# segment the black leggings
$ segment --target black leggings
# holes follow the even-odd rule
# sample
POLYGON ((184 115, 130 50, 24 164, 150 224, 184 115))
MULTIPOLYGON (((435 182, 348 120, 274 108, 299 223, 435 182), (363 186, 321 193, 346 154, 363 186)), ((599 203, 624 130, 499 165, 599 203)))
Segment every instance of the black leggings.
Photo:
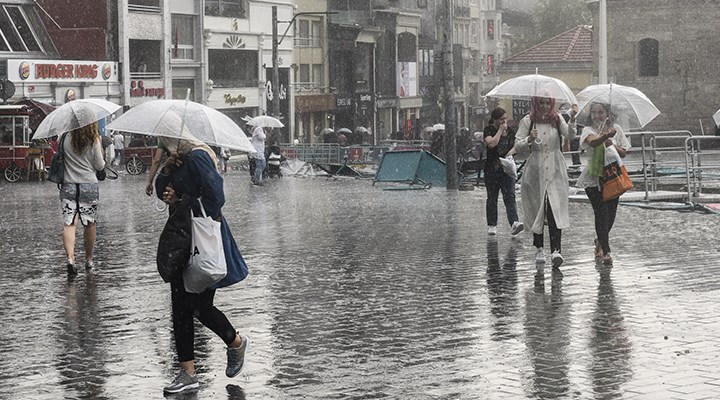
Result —
POLYGON ((197 318, 203 325, 210 329, 222 339, 229 346, 236 338, 236 331, 224 314, 213 305, 215 290, 210 289, 198 294, 186 292, 183 282, 179 279, 171 283, 172 317, 174 335, 179 362, 194 360, 194 325, 193 316, 197 318))
MULTIPOLYGON (((551 252, 557 251, 560 252, 561 250, 561 244, 562 230, 557 228, 557 227, 549 200, 550 199, 545 198, 545 213, 549 228, 551 252)), ((543 233, 539 234, 533 234, 533 244, 536 248, 540 248, 544 247, 544 237, 543 233)))
POLYGON ((619 201, 619 197, 608 202, 603 201, 602 196, 602 192, 596 187, 588 187, 585 190, 587 196, 591 203, 594 212, 595 228, 597 237, 604 254, 610 253, 609 238, 609 233, 615 221, 617 209, 619 201))

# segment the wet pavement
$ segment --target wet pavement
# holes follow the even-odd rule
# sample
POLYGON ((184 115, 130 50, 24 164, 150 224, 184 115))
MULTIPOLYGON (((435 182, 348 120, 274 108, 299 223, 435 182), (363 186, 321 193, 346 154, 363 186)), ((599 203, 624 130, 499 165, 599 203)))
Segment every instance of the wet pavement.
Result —
MULTIPOLYGON (((596 266, 593 254, 592 212, 589 203, 570 203, 572 227, 564 231, 562 275, 536 268, 530 234, 525 232, 518 241, 509 238, 509 226, 502 224, 496 237, 486 236, 484 189, 467 192, 427 191, 387 191, 364 180, 320 178, 285 178, 254 188, 245 173, 234 171, 226 179, 227 204, 224 211, 252 272, 245 282, 217 293, 216 303, 242 333, 252 338, 244 371, 234 379, 224 377, 225 353, 222 342, 204 327, 197 330, 196 350, 201 386, 198 392, 175 398, 208 399, 720 399, 720 277, 718 265, 718 215, 651 210, 621 206, 611 238, 615 263, 612 268, 596 266)), ((0 183, 4 218, 0 219, 4 304, 0 312, 4 328, 0 333, 0 399, 158 399, 176 371, 170 321, 169 288, 158 276, 154 263, 157 238, 167 215, 155 210, 155 203, 143 193, 145 176, 122 175, 119 180, 102 182, 97 251, 98 268, 68 281, 64 268, 59 207, 54 183, 0 183)), ((83 262, 79 236, 78 261, 83 262)))

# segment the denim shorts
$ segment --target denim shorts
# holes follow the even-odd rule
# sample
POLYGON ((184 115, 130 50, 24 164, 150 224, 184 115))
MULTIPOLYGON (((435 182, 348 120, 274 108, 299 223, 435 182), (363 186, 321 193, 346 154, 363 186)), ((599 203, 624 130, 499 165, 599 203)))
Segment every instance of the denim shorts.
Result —
POLYGON ((76 214, 79 214, 81 225, 85 225, 96 222, 99 199, 99 185, 96 183, 84 183, 80 184, 68 183, 64 183, 61 187, 59 196, 60 198, 63 221, 65 225, 72 225, 76 214))

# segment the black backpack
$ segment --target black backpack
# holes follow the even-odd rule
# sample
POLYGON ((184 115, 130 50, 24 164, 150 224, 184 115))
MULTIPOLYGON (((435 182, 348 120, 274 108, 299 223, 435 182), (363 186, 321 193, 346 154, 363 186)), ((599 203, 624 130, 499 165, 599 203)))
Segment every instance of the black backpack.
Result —
POLYGON ((58 184, 58 188, 64 182, 65 168, 65 164, 64 143, 67 133, 66 131, 62 135, 59 141, 57 152, 55 154, 52 159, 48 173, 48 180, 58 184))

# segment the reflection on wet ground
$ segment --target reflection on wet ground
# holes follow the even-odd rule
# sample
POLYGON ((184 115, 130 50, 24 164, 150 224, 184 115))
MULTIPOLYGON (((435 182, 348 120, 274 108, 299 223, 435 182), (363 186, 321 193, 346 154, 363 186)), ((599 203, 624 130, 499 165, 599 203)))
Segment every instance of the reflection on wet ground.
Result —
MULTIPOLYGON (((508 227, 499 226, 496 238, 486 236, 484 190, 468 192, 426 191, 384 191, 364 180, 287 178, 254 188, 240 172, 227 176, 225 214, 252 271, 243 284, 218 292, 216 303, 252 342, 245 371, 234 380, 224 377, 225 353, 222 343, 208 329, 198 329, 196 348, 201 385, 199 392, 173 397, 184 399, 400 398, 405 399, 614 399, 679 399, 720 398, 720 275, 716 269, 718 216, 620 207, 611 242, 616 265, 611 268, 597 266, 593 257, 593 219, 589 204, 571 203, 572 227, 563 232, 563 251, 566 261, 561 272, 535 267, 530 233, 511 240, 508 227)), ((0 222, 3 276, 0 286, 7 303, 0 311, 5 328, 0 333, 0 378, 7 398, 30 399, 85 398, 91 399, 162 398, 162 387, 174 377, 175 365, 170 321, 169 288, 157 275, 154 262, 157 238, 166 218, 144 194, 144 177, 121 176, 120 180, 102 182, 97 269, 69 281, 64 271, 56 186, 36 183, 0 184, 4 215, 0 222)))

